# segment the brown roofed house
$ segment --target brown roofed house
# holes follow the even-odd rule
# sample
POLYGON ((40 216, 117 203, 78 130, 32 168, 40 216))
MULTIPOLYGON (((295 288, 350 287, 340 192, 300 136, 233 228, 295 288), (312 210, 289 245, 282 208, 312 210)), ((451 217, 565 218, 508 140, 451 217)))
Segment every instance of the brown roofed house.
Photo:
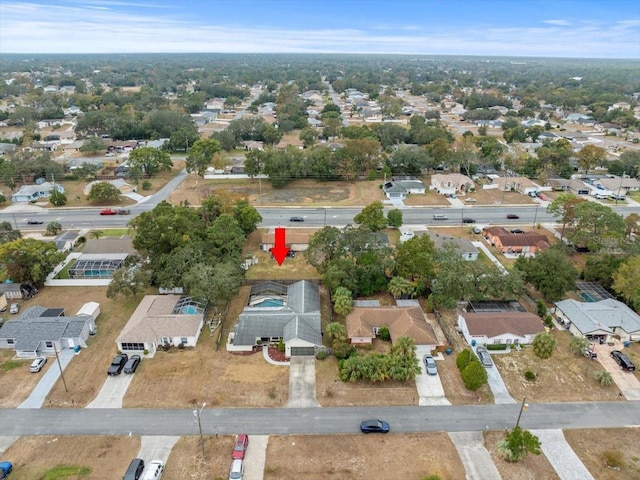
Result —
POLYGON ((371 344, 380 327, 388 326, 392 342, 396 342, 399 337, 407 336, 413 339, 416 345, 429 345, 434 346, 438 344, 436 337, 432 329, 420 307, 354 307, 352 311, 346 318, 347 335, 352 344, 371 344))
POLYGON ((550 243, 548 239, 545 235, 533 232, 522 233, 518 234, 512 234, 502 227, 489 227, 484 230, 484 237, 490 244, 498 248, 503 254, 520 255, 528 256, 533 255, 542 250, 550 247, 550 243))
MULTIPOLYGON (((312 234, 303 232, 302 233, 292 232, 287 232, 286 237, 286 246, 295 252, 307 250, 310 238, 312 234)), ((261 241, 261 249, 264 251, 270 251, 271 248, 275 246, 275 233, 271 232, 263 235, 261 241)))

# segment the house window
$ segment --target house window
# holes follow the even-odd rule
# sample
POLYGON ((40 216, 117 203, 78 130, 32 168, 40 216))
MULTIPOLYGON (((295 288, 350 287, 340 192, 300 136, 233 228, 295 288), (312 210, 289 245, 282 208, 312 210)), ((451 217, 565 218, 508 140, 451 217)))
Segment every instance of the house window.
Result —
POLYGON ((12 345, 14 344, 15 340, 13 339, 7 339, 7 344, 12 345))
POLYGON ((181 339, 181 343, 185 345, 189 342, 188 341, 187 337, 182 337, 181 339))
POLYGON ((53 342, 45 342, 46 347, 49 348, 53 348, 53 342))
POLYGON ((123 352, 126 351, 144 351, 145 347, 144 343, 122 343, 121 345, 121 349, 123 352))
POLYGON ((169 337, 162 337, 161 342, 163 344, 171 344, 172 339, 169 337))

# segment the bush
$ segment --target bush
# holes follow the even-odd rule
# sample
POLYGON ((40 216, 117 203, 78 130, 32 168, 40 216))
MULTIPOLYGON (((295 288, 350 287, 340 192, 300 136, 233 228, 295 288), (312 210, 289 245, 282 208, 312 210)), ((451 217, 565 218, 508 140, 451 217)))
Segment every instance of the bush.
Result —
POLYGON ((385 341, 389 341, 391 340, 390 333, 388 327, 384 326, 378 330, 378 334, 379 338, 385 341))
POLYGON ((484 346, 488 349, 486 350, 495 351, 506 350, 507 348, 507 344, 487 344, 484 346))
POLYGON ((327 356, 327 354, 325 350, 321 350, 316 354, 316 358, 319 360, 325 360, 327 356))
POLYGON ((284 352, 285 350, 285 344, 282 338, 280 338, 278 345, 278 349, 280 352, 284 352))
POLYGON ((141 188, 142 186, 142 190, 149 190, 152 188, 152 184, 150 181, 146 180, 145 179, 142 183, 141 188))
POLYGON ((6 203, 6 197, 2 194, 0 192, 0 204, 2 204, 6 203))
POLYGON ((487 382, 487 373, 485 369, 476 358, 469 363, 464 369, 461 374, 465 386, 468 390, 475 391, 487 382))
POLYGON ((602 455, 605 465, 609 468, 620 469, 624 464, 624 458, 623 454, 619 451, 603 451, 602 455))
POLYGON ((547 314, 544 318, 544 322, 545 326, 549 328, 553 328, 554 324, 553 323, 553 319, 551 315, 547 314))
POLYGON ((461 372, 464 370, 471 360, 472 352, 468 349, 464 349, 457 355, 456 360, 456 364, 459 371, 461 372))
POLYGON ((148 349, 144 349, 143 353, 144 355, 148 355, 149 352, 148 349))
POLYGON ((546 306, 542 300, 537 300, 536 305, 537 309, 537 313, 541 318, 545 316, 547 312, 547 310, 546 306))
POLYGON ((535 381, 537 377, 537 374, 534 372, 530 370, 528 370, 524 372, 524 376, 526 380, 531 381, 535 381))

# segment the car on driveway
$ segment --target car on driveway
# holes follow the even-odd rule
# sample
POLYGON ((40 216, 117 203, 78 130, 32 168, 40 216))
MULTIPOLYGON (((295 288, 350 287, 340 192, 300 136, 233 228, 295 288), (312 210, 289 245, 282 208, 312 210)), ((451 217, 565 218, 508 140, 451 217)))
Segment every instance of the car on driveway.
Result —
POLYGON ((507 214, 506 217, 508 219, 519 219, 519 216, 515 214, 514 214, 510 213, 512 214, 507 214))
POLYGON ((12 303, 10 307, 10 314, 16 314, 19 312, 20 308, 19 304, 17 303, 12 303))
POLYGON ((389 424, 385 421, 377 419, 370 420, 366 420, 361 422, 360 427, 361 432, 366 434, 371 433, 387 433, 391 430, 389 424))
POLYGON ((123 369, 128 359, 128 355, 123 353, 115 356, 110 365, 108 369, 107 374, 112 376, 119 375, 123 369))
POLYGON ((141 359, 142 358, 138 355, 132 355, 126 362, 123 370, 125 374, 134 374, 137 369, 140 363, 141 359))
POLYGON ((590 349, 586 349, 583 351, 583 355, 588 358, 591 359, 597 359, 597 353, 594 351, 590 349))
POLYGON ((489 353, 485 346, 477 346, 476 351, 477 355, 481 362, 483 366, 487 367, 491 367, 493 366, 493 362, 489 353))
POLYGON ((304 218, 299 216, 293 216, 288 220, 291 222, 304 222, 304 218))
POLYGON ((229 480, 238 480, 242 479, 244 473, 244 469, 243 460, 237 459, 233 460, 229 475, 229 480))
POLYGON ((613 350, 610 354, 612 358, 616 361, 622 370, 631 371, 635 371, 635 366, 627 355, 618 350, 613 350))
POLYGON ((248 446, 249 439, 247 434, 239 434, 236 438, 234 446, 232 452, 232 459, 240 459, 240 460, 244 459, 245 454, 248 446))
POLYGON ((154 460, 147 464, 145 469, 144 474, 141 480, 160 480, 162 477, 164 469, 164 463, 160 460, 154 460))
POLYGON ((43 368, 47 361, 47 357, 36 357, 32 362, 30 366, 30 372, 35 373, 40 372, 42 368, 43 368))
POLYGON ((41 220, 32 218, 30 219, 28 219, 27 224, 32 225, 39 225, 45 223, 41 220))
POLYGON ((435 360, 432 355, 429 354, 425 354, 423 358, 427 374, 432 375, 437 375, 437 368, 435 360))

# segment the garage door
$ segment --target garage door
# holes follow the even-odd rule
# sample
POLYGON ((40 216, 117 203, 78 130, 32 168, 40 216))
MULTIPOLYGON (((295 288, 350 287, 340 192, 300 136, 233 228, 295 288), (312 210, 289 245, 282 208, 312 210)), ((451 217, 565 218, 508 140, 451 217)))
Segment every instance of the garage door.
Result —
POLYGON ((313 347, 292 347, 291 350, 291 356, 314 356, 315 352, 315 348, 313 347))

